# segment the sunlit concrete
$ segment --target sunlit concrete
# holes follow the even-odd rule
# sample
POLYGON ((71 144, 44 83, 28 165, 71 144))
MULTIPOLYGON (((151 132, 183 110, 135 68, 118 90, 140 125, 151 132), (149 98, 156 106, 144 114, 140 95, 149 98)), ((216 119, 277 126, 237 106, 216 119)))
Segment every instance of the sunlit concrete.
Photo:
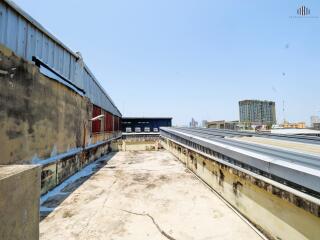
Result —
POLYGON ((131 152, 117 152, 110 161, 74 191, 48 216, 40 224, 40 239, 154 239, 261 239, 255 231, 191 173, 185 168, 183 164, 167 151, 135 151, 131 152))

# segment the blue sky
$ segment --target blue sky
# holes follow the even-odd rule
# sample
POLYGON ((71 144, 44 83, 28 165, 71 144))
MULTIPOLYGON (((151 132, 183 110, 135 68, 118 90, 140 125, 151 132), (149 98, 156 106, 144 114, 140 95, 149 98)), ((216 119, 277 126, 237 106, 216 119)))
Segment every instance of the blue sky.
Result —
POLYGON ((38 0, 13 0, 59 39, 74 51, 80 51, 86 63, 125 116, 172 116, 175 124, 187 124, 193 116, 196 120, 234 120, 239 118, 238 101, 246 99, 276 100, 277 120, 283 121, 282 105, 285 101, 285 118, 290 121, 308 121, 311 115, 320 114, 320 5, 320 1, 268 0, 217 1, 209 0, 93 0, 89 1, 65 0, 46 1, 38 0), (292 18, 301 5, 308 7, 313 15, 319 18, 292 18))

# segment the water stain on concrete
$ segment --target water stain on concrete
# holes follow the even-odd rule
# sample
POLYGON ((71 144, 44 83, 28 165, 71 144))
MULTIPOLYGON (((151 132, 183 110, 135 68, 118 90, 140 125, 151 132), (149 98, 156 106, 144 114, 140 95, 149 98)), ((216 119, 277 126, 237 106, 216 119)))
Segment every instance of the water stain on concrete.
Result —
POLYGON ((40 224, 40 240, 63 239, 142 239, 217 239, 232 240, 236 235, 239 240, 254 239, 261 239, 258 235, 190 172, 167 151, 149 152, 119 152, 110 160, 109 164, 117 167, 112 169, 104 166, 82 184, 73 192, 46 218, 40 224), (130 161, 133 164, 125 164, 130 161), (167 161, 167 165, 162 164, 167 161))

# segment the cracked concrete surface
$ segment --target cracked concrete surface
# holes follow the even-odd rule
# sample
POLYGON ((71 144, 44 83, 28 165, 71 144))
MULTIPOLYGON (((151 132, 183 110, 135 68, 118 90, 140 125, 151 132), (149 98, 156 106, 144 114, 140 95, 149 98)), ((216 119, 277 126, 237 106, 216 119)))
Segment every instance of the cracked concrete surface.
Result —
POLYGON ((153 217, 149 214, 143 213, 136 213, 131 211, 120 209, 121 210, 131 214, 142 216, 145 216, 150 218, 155 226, 156 226, 160 233, 168 239, 171 240, 175 240, 174 238, 169 235, 164 231, 161 228, 156 222, 153 217))
POLYGON ((165 239, 176 240, 181 239, 185 240, 198 239, 260 239, 259 235, 207 188, 174 157, 167 151, 139 151, 135 152, 117 152, 110 161, 84 182, 74 191, 51 213, 40 223, 40 239, 139 239, 165 239))

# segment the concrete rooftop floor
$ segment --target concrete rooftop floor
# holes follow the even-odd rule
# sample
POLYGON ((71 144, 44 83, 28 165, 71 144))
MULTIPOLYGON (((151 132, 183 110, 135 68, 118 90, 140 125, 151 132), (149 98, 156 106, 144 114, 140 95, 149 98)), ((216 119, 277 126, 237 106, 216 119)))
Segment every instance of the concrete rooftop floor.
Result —
POLYGON ((234 212, 217 196, 185 168, 183 164, 167 151, 138 151, 136 152, 119 152, 115 154, 95 173, 83 182, 63 200, 61 204, 40 223, 40 239, 145 239, 181 239, 185 240, 198 239, 261 239, 259 235, 243 220, 234 212))

